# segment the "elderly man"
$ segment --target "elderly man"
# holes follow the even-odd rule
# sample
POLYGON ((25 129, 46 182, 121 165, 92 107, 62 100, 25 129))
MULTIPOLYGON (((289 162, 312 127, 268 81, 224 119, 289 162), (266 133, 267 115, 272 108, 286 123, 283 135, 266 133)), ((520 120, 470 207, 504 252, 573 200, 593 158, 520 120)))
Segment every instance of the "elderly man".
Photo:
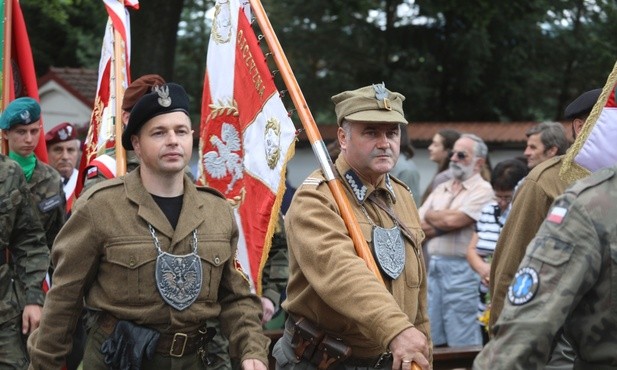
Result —
POLYGON ((527 145, 524 154, 527 159, 529 170, 546 160, 556 156, 565 154, 569 146, 565 131, 561 123, 555 122, 542 122, 530 128, 526 133, 527 139, 527 145))
POLYGON ((60 175, 54 168, 36 158, 34 150, 39 140, 40 133, 40 105, 33 98, 23 97, 14 100, 7 107, 0 117, 0 128, 7 138, 9 145, 9 157, 19 163, 25 175, 34 206, 45 231, 47 244, 50 249, 66 218, 65 208, 66 200, 60 175))
POLYGON ((65 194, 67 206, 67 212, 71 207, 78 176, 78 171, 76 168, 79 152, 80 142, 76 136, 76 130, 74 126, 68 122, 64 122, 54 127, 45 135, 49 164, 59 172, 62 178, 63 184, 63 190, 65 194))
POLYGON ((476 221, 480 218, 483 208, 492 201, 494 194, 490 183, 481 178, 480 172, 485 163, 488 151, 485 143, 476 135, 464 134, 455 142, 451 157, 450 168, 453 178, 437 186, 419 210, 423 229, 428 239, 427 248, 430 255, 428 292, 429 300, 429 315, 431 323, 431 335, 436 346, 465 346, 482 344, 481 332, 476 322, 477 308, 477 295, 480 278, 472 269, 466 258, 467 248, 473 235, 476 221))
POLYGON ((410 368, 413 360, 424 369, 430 368, 431 348, 426 297, 426 279, 421 248, 422 236, 416 207, 408 187, 389 175, 399 156, 401 126, 407 124, 402 107, 404 95, 387 90, 383 83, 341 93, 332 97, 339 127, 338 136, 341 152, 335 164, 335 170, 341 177, 346 196, 358 220, 364 238, 372 244, 374 257, 381 270, 385 285, 368 269, 364 260, 358 257, 338 206, 321 170, 313 172, 297 190, 285 219, 289 253, 289 278, 286 299, 282 307, 290 314, 284 336, 276 344, 273 351, 279 369, 349 369, 359 367, 390 369, 410 368))

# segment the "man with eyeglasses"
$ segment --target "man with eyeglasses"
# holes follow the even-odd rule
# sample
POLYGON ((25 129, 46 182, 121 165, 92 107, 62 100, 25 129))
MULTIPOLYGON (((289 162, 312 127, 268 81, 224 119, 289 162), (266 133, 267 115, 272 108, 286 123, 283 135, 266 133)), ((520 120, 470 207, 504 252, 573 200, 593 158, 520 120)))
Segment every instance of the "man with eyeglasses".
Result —
POLYGON ((419 210, 423 230, 426 234, 427 246, 430 257, 428 278, 429 317, 431 325, 431 335, 435 346, 459 347, 482 344, 481 332, 476 322, 479 277, 471 268, 466 258, 467 247, 474 231, 475 222, 479 219, 483 208, 493 199, 494 194, 490 184, 481 177, 480 173, 486 160, 488 149, 482 139, 472 134, 463 134, 455 143, 450 160, 450 168, 453 178, 437 186, 419 210))

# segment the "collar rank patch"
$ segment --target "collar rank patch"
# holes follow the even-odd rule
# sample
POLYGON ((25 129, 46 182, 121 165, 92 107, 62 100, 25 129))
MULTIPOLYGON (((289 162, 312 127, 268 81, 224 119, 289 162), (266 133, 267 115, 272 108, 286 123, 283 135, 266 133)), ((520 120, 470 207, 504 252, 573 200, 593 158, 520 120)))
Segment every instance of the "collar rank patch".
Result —
POLYGON ((514 277, 513 281, 508 290, 508 298, 511 303, 515 305, 522 305, 530 301, 536 294, 539 284, 539 279, 537 271, 531 267, 522 267, 517 272, 514 277))
POLYGON ((561 224, 566 215, 568 210, 565 208, 558 206, 554 206, 547 217, 547 221, 557 224, 561 224))

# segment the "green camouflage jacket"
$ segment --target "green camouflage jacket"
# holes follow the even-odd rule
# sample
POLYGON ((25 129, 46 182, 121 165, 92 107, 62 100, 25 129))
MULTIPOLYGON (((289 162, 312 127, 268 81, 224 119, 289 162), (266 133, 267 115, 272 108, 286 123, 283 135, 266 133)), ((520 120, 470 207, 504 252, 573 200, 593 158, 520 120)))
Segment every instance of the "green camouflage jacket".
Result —
POLYGON ((530 369, 543 368, 550 356, 553 342, 563 327, 565 337, 571 342, 577 355, 573 369, 594 369, 617 368, 617 267, 617 167, 598 172, 586 179, 577 182, 555 201, 539 231, 530 244, 506 295, 505 306, 495 326, 495 338, 491 340, 475 360, 473 369, 530 369))
POLYGON ((56 236, 66 221, 66 201, 61 176, 53 167, 38 160, 33 173, 28 185, 31 195, 32 201, 37 211, 46 234, 47 245, 51 249, 56 236))
POLYGON ((45 243, 45 235, 41 224, 36 215, 32 204, 24 175, 18 164, 4 155, 0 155, 0 324, 20 314, 23 304, 43 304, 44 296, 42 285, 49 263, 49 251, 45 243), (6 261, 6 250, 10 251, 10 261, 6 261), (16 282, 15 286, 10 282, 13 278, 16 282), (26 299, 18 302, 18 296, 26 299))

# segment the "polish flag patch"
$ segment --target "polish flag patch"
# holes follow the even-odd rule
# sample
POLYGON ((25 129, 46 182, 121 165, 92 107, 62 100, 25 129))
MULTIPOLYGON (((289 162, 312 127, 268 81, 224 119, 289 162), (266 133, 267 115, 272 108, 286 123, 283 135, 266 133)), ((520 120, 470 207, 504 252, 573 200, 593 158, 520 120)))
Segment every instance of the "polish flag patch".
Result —
POLYGON ((547 218, 547 221, 557 224, 560 224, 563 220, 565 216, 567 213, 567 209, 562 207, 557 206, 552 209, 547 218))

